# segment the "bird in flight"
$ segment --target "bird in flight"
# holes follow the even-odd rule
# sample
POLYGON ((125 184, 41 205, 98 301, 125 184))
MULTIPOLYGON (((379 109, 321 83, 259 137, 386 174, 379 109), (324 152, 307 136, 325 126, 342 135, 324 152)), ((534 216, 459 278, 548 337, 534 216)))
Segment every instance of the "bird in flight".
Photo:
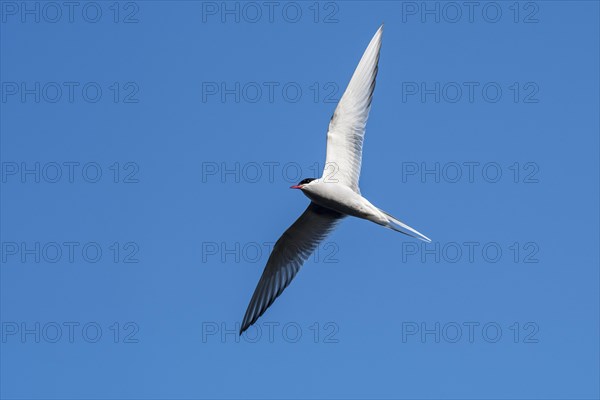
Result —
POLYGON ((316 248, 344 217, 352 216, 364 219, 427 242, 431 240, 386 212, 376 207, 360 194, 359 179, 365 130, 375 85, 383 30, 383 24, 372 38, 330 120, 327 136, 327 146, 325 167, 321 178, 308 178, 291 187, 302 191, 311 201, 307 209, 283 234, 276 243, 248 306, 240 330, 240 335, 260 317, 291 282, 303 264, 316 248))

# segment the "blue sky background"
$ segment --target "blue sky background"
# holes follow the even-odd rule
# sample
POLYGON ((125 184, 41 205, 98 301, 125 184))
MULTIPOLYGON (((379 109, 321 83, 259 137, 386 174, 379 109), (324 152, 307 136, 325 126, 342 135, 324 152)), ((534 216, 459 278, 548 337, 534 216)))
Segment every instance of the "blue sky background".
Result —
POLYGON ((483 2, 472 13, 460 3, 425 3, 440 15, 424 13, 422 2, 280 2, 270 19, 266 3, 238 4, 239 16, 224 13, 223 3, 142 1, 82 3, 72 11, 38 4, 1 1, 1 11, 1 289, 1 397, 10 398, 599 398, 599 175, 599 5, 595 1, 483 2), (325 135, 330 116, 365 47, 382 21, 386 21, 378 78, 366 139, 361 186, 364 196, 435 240, 429 247, 360 219, 346 219, 261 319, 241 340, 235 332, 268 257, 268 248, 305 208, 309 200, 287 186, 314 174, 325 158, 325 135), (20 173, 39 164, 39 175, 20 173), (421 172, 438 167, 439 177, 421 172), (55 179, 57 163, 63 175, 55 179))

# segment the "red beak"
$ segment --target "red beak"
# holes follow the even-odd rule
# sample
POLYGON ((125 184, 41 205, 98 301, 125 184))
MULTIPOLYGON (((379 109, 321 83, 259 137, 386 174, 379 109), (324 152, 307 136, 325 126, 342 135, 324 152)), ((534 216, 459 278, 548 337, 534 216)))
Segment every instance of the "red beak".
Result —
POLYGON ((300 189, 303 187, 299 185, 294 185, 289 187, 292 189, 300 189))

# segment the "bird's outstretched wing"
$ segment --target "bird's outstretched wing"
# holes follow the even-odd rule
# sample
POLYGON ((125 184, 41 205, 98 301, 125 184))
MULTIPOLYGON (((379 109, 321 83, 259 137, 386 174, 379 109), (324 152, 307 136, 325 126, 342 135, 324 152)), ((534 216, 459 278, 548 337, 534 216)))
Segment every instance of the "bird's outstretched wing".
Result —
POLYGON ((343 215, 311 202, 311 203, 301 216, 286 230, 276 243, 248 306, 240 330, 240 335, 259 318, 290 283, 306 260, 320 243, 334 228, 343 215))
POLYGON ((344 93, 337 106, 329 124, 327 139, 327 147, 326 162, 322 179, 333 182, 341 183, 359 193, 359 179, 361 167, 363 141, 378 69, 378 64, 383 28, 383 24, 375 34, 364 53, 344 93))

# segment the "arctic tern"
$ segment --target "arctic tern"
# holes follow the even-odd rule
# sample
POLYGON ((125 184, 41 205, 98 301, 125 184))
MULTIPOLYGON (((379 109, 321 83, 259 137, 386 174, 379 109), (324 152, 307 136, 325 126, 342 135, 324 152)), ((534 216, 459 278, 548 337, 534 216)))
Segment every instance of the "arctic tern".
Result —
POLYGON ((368 220, 385 227, 428 242, 432 241, 425 236, 374 205, 361 195, 359 188, 359 179, 365 130, 375 85, 383 30, 383 24, 376 32, 365 51, 350 81, 331 118, 327 135, 327 146, 325 167, 321 178, 308 178, 291 187, 302 191, 311 201, 307 209, 283 234, 276 243, 248 306, 240 330, 240 335, 259 318, 290 283, 306 260, 320 243, 335 227, 340 220, 346 216, 352 216, 368 220))

